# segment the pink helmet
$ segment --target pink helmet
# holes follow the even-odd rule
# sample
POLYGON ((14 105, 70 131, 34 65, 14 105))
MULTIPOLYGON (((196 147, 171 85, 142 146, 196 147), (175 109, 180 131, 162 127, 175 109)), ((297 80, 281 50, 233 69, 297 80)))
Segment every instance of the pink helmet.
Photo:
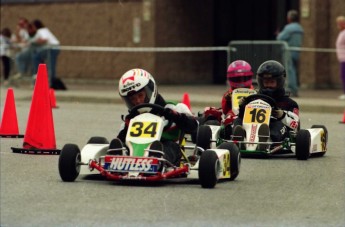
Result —
POLYGON ((250 88, 252 84, 252 80, 253 74, 250 64, 243 60, 236 60, 230 64, 227 70, 227 78, 229 82, 231 88, 235 89, 238 88, 250 88))

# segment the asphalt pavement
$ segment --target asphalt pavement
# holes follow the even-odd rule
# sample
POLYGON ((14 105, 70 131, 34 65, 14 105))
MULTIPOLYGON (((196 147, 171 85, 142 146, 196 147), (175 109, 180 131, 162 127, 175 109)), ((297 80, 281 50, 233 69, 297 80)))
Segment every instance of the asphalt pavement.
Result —
MULTIPOLYGON (((92 83, 88 82, 83 82, 69 81, 65 82, 68 90, 55 90, 54 94, 56 99, 57 105, 61 102, 96 103, 121 103, 122 101, 118 93, 117 85, 111 81, 105 81, 92 83)), ((225 85, 163 85, 159 85, 159 91, 166 100, 177 101, 181 102, 185 93, 188 94, 192 111, 196 112, 208 106, 220 107, 221 99, 222 95, 227 89, 225 85)), ((339 89, 324 89, 320 90, 312 89, 301 89, 299 92, 299 97, 292 98, 300 105, 300 112, 340 113, 344 113, 345 109, 345 100, 339 100, 338 96, 343 92, 339 89)), ((33 92, 33 87, 28 83, 23 82, 17 86, 13 86, 15 100, 31 100, 33 92)), ((2 86, 1 89, 1 101, 4 101, 6 96, 7 88, 2 86)))

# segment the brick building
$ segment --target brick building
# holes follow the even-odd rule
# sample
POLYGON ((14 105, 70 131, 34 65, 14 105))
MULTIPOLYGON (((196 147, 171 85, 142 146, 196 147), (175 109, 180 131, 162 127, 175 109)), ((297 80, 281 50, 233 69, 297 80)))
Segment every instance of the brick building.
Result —
MULTIPOLYGON (((338 33, 335 22, 336 17, 345 12, 345 0, 264 0, 260 1, 252 0, 235 1, 231 0, 191 0, 187 1, 181 0, 81 0, 70 1, 58 0, 34 0, 30 1, 16 0, 2 0, 1 9, 1 27, 9 27, 14 30, 19 17, 25 17, 31 20, 40 19, 59 39, 62 46, 132 47, 195 47, 226 46, 230 40, 275 40, 274 34, 277 28, 283 26, 286 22, 286 12, 290 9, 298 9, 301 13, 300 21, 305 30, 305 35, 303 47, 320 48, 334 48, 336 37, 338 33)), ((59 77, 64 79, 91 80, 99 81, 117 79, 130 68, 141 67, 151 72, 159 83, 224 83, 226 68, 226 52, 122 52, 62 50, 58 60, 57 72, 59 77)), ((321 88, 340 87, 338 63, 334 52, 302 52, 300 71, 301 82, 303 86, 321 88)))

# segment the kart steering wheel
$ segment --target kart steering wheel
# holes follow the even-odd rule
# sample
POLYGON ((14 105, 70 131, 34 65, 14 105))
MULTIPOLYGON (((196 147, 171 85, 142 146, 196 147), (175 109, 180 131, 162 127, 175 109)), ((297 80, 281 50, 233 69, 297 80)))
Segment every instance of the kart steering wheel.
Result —
POLYGON ((135 116, 140 114, 139 110, 142 109, 146 108, 148 110, 146 111, 156 115, 162 116, 165 109, 165 108, 159 105, 155 104, 148 103, 144 103, 134 106, 129 112, 129 113, 131 116, 135 116))
POLYGON ((259 99, 260 99, 268 103, 272 108, 273 109, 277 108, 276 107, 276 101, 272 98, 269 96, 262 94, 253 94, 251 95, 250 95, 246 97, 241 105, 245 106, 252 101, 259 99))
MULTIPOLYGON (((148 103, 145 103, 134 106, 129 112, 129 116, 133 117, 138 115, 140 114, 139 110, 142 109, 147 109, 146 112, 152 113, 152 114, 160 116, 163 116, 163 114, 165 110, 165 108, 159 105, 155 104, 148 103)), ((164 128, 165 129, 170 128, 173 122, 171 120, 165 119, 169 122, 168 123, 164 128)))

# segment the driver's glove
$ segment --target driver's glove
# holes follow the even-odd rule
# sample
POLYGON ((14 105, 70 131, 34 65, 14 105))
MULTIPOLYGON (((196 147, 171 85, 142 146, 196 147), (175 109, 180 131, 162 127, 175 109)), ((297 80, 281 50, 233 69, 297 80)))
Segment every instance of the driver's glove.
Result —
POLYGON ((280 120, 284 118, 285 116, 285 112, 283 110, 279 109, 273 109, 272 112, 272 116, 276 118, 278 119, 276 120, 280 120))
POLYGON ((241 97, 243 98, 240 98, 238 104, 239 102, 239 106, 243 106, 243 105, 245 101, 245 97, 241 97))
POLYGON ((167 119, 169 120, 176 121, 180 118, 180 114, 177 112, 169 108, 165 108, 162 115, 167 119))

